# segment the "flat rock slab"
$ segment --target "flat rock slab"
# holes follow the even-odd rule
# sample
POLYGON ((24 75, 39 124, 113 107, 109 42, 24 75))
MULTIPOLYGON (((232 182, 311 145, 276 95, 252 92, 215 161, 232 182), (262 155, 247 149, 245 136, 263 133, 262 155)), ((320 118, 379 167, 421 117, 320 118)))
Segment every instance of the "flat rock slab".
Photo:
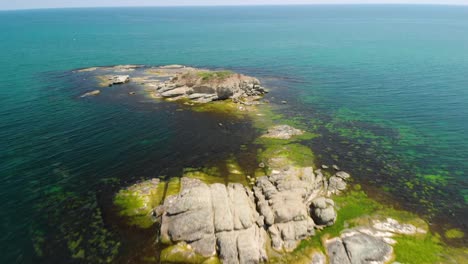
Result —
POLYGON ((288 125, 277 125, 268 129, 267 133, 262 136, 263 137, 267 138, 282 139, 289 139, 295 136, 304 134, 304 131, 295 128, 288 125))

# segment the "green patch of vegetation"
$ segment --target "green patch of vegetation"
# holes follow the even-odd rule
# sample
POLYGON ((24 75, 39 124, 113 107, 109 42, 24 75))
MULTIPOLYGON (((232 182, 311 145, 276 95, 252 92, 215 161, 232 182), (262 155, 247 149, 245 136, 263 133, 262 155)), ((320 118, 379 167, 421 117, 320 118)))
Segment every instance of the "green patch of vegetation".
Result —
POLYGON ((192 247, 184 242, 181 242, 177 244, 170 246, 162 250, 160 257, 161 263, 176 263, 199 264, 214 264, 221 263, 217 257, 205 257, 195 252, 192 247))
POLYGON ((165 183, 160 183, 156 184, 150 180, 148 181, 136 184, 130 187, 119 191, 114 198, 114 204, 120 209, 119 214, 128 218, 130 224, 138 226, 142 228, 147 228, 153 225, 153 221, 151 217, 151 213, 152 209, 160 204, 164 197, 164 193, 165 183))
POLYGON ((428 174, 426 175, 422 175, 422 178, 432 184, 437 185, 447 185, 448 183, 448 175, 440 175, 432 174, 428 174))
POLYGON ((443 247, 440 243, 439 239, 434 236, 428 235, 424 237, 406 236, 395 237, 397 244, 393 246, 395 251, 396 257, 396 261, 403 263, 426 264, 441 263, 441 256, 443 252, 443 247))
POLYGON ((180 178, 176 177, 172 177, 167 183, 166 191, 165 193, 165 197, 167 197, 173 195, 177 195, 180 191, 180 178))
POLYGON ((457 239, 462 238, 464 237, 464 233, 459 229, 455 228, 454 229, 450 229, 445 232, 445 237, 449 239, 457 239))
POLYGON ((229 77, 234 74, 234 72, 226 70, 222 71, 205 71, 197 72, 197 76, 201 78, 203 81, 222 80, 223 80, 229 77))
POLYGON ((349 227, 353 227, 349 225, 352 224, 354 219, 365 216, 369 216, 379 210, 383 208, 383 206, 367 196, 358 186, 358 187, 351 190, 340 196, 333 197, 337 208, 337 219, 334 225, 327 227, 322 231, 321 230, 321 235, 328 234, 333 237, 339 235, 341 231, 349 227))
POLYGON ((320 240, 320 236, 314 236, 307 239, 302 240, 298 246, 293 252, 287 253, 278 253, 276 252, 269 255, 269 259, 268 263, 284 263, 305 264, 312 263, 312 257, 314 253, 321 253, 326 252, 320 240))
MULTIPOLYGON (((315 158, 313 153, 311 149, 303 145, 295 143, 285 144, 283 139, 283 141, 272 139, 273 140, 268 140, 268 144, 264 144, 264 148, 260 149, 257 156, 260 162, 268 163, 266 164, 272 168, 277 167, 282 167, 286 165, 291 162, 298 166, 305 167, 314 165, 315 158)), ((262 141, 265 143, 266 141, 262 141)))
POLYGON ((188 168, 184 170, 184 177, 192 178, 194 179, 198 179, 205 183, 209 184, 218 183, 225 183, 225 179, 222 177, 220 175, 217 168, 203 169, 198 169, 188 168))

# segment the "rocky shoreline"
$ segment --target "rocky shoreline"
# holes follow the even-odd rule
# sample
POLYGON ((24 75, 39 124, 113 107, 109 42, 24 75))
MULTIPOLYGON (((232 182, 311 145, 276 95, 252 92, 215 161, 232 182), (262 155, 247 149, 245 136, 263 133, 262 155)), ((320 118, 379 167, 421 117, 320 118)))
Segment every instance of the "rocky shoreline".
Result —
MULTIPOLYGON (((246 185, 239 183, 210 183, 202 178, 185 175, 173 183, 165 183, 157 179, 139 183, 118 193, 116 198, 123 201, 128 194, 128 190, 133 190, 134 199, 142 199, 144 206, 140 208, 135 208, 135 216, 146 218, 158 223, 160 243, 166 245, 160 256, 160 262, 166 263, 266 263, 277 254, 288 254, 294 252, 302 242, 314 236, 323 229, 334 224, 337 218, 337 209, 332 198, 346 191, 351 176, 343 171, 336 171, 331 175, 311 166, 302 167, 284 155, 270 155, 258 166, 265 169, 266 175, 254 178, 246 185), (152 193, 165 192, 166 195, 155 198, 159 206, 151 206, 156 203, 147 197, 152 193)), ((318 247, 309 254, 306 263, 318 264, 323 263, 339 264, 346 263, 389 263, 395 258, 393 246, 397 242, 391 238, 396 235, 411 235, 424 234, 428 231, 410 224, 402 224, 390 217, 384 220, 372 219, 370 224, 342 230, 341 236, 322 238, 323 251, 318 247)), ((300 134, 298 129, 285 125, 273 127, 262 137, 278 139, 291 138, 300 134)))
POLYGON ((158 244, 163 248, 158 257, 159 263, 312 263, 316 264, 395 263, 429 263, 447 250, 457 259, 463 259, 466 253, 442 248, 437 237, 430 233, 426 222, 414 215, 388 208, 368 198, 353 181, 350 174, 342 170, 335 164, 317 165, 311 150, 300 142, 314 136, 289 120, 274 119, 267 100, 262 97, 268 92, 256 78, 228 71, 214 71, 178 65, 151 67, 136 65, 123 65, 111 67, 95 67, 76 71, 94 74, 102 89, 87 92, 80 97, 99 96, 108 86, 135 85, 152 98, 178 102, 196 109, 201 106, 208 111, 219 111, 226 114, 242 111, 262 133, 256 142, 260 147, 257 157, 258 167, 255 172, 246 172, 233 160, 226 161, 227 175, 220 174, 203 166, 174 178, 164 180, 157 178, 137 183, 121 190, 113 198, 120 215, 131 225, 157 234, 158 244), (426 251, 435 251, 428 253, 431 257, 419 256, 426 251))

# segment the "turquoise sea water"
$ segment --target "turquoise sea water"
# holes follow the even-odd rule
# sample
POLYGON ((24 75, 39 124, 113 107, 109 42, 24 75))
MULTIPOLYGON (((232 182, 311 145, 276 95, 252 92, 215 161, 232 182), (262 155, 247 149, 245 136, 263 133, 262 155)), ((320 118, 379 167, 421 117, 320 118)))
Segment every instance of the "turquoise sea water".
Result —
MULTIPOLYGON (((438 231, 456 227, 467 232, 466 219, 468 215, 468 7, 442 6, 365 6, 352 6, 131 8, 10 11, 0 13, 0 198, 2 205, 0 215, 2 263, 61 262, 78 261, 85 254, 88 262, 103 262, 110 259, 127 261, 133 257, 131 244, 143 251, 153 251, 152 238, 136 230, 122 230, 108 208, 110 193, 137 180, 164 175, 177 175, 183 167, 197 167, 203 162, 215 162, 236 151, 239 144, 247 144, 255 137, 248 123, 233 124, 231 133, 217 132, 217 123, 225 120, 221 116, 185 113, 178 115, 175 106, 117 99, 105 101, 76 99, 85 85, 72 76, 71 69, 101 65, 132 64, 160 65, 177 64, 231 69, 262 78, 288 103, 281 111, 285 116, 294 118, 322 136, 308 143, 324 164, 337 163, 353 175, 373 197, 393 203, 399 207, 419 213, 438 231)), ((466 245, 466 239, 456 243, 466 245)))

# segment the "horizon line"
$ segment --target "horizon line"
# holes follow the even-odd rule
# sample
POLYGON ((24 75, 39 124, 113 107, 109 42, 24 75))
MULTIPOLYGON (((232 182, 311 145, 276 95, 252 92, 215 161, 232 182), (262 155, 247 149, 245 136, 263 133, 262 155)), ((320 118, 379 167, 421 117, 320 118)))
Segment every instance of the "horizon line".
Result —
POLYGON ((193 5, 132 5, 110 6, 81 6, 59 7, 39 7, 27 8, 5 9, 0 9, 0 11, 13 11, 44 10, 67 9, 90 9, 97 8, 95 9, 104 8, 153 8, 194 7, 257 7, 280 6, 339 6, 364 5, 368 6, 377 5, 390 5, 394 6, 399 5, 428 6, 468 6, 468 3, 295 3, 289 4, 243 4, 239 5, 229 4, 205 5, 207 4, 193 5))

